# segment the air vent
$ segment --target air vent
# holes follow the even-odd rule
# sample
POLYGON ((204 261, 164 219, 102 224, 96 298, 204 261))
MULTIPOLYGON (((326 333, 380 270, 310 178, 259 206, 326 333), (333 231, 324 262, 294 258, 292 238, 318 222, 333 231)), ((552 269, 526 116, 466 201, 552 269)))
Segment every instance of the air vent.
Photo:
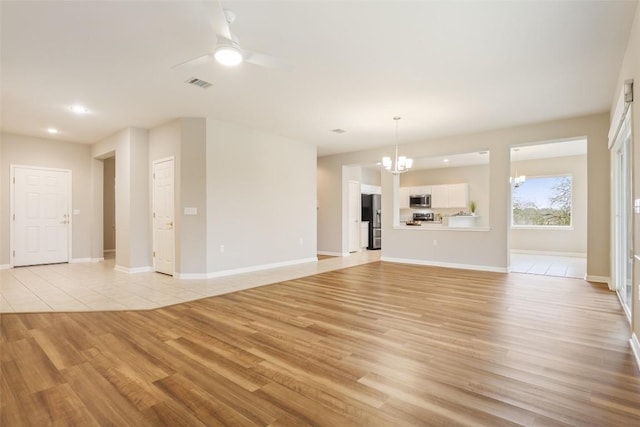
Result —
POLYGON ((335 129, 332 129, 331 132, 333 132, 337 134, 341 134, 346 132, 346 130, 339 128, 335 129))
POLYGON ((212 84, 212 83, 193 77, 185 81, 187 82, 185 83, 197 86, 201 88, 205 89, 213 85, 212 84))

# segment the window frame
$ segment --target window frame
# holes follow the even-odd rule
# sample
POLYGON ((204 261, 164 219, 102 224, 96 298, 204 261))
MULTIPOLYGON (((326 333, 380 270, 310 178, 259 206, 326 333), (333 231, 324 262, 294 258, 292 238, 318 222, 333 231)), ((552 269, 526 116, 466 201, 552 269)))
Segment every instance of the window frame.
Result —
POLYGON ((570 172, 562 173, 543 175, 535 175, 527 176, 526 180, 545 178, 556 178, 569 177, 571 184, 571 198, 570 221, 570 225, 546 225, 524 224, 514 224, 514 204, 513 206, 514 199, 513 194, 514 188, 512 184, 510 186, 511 195, 510 212, 510 225, 511 229, 522 230, 533 230, 566 231, 570 231, 574 229, 574 220, 573 216, 574 206, 574 174, 570 172))

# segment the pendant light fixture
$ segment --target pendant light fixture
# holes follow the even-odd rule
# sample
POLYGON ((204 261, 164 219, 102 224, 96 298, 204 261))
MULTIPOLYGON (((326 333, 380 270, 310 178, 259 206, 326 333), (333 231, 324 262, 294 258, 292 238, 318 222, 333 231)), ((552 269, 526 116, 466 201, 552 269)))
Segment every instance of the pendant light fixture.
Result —
MULTIPOLYGON (((517 169, 517 165, 516 164, 515 170, 515 174, 514 176, 509 178, 511 184, 516 188, 517 188, 521 185, 526 181, 526 176, 524 175, 518 175, 517 169)), ((513 163, 517 163, 517 152, 521 149, 517 148, 514 148, 513 151, 514 155, 514 159, 513 163)))
POLYGON ((398 156, 398 122, 402 117, 396 116, 392 118, 396 124, 395 128, 396 135, 395 158, 395 162, 388 156, 383 157, 382 161, 382 165, 384 169, 390 172, 395 175, 406 172, 411 168, 414 160, 405 156, 398 156))

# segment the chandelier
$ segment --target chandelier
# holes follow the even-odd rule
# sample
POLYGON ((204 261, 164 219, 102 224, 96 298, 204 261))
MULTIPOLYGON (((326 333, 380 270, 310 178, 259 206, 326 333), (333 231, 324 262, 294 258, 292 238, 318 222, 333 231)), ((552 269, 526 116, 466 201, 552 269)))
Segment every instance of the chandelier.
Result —
POLYGON ((414 160, 405 156, 398 156, 398 122, 402 117, 396 116, 392 118, 396 122, 395 129, 396 144, 395 147, 395 162, 388 156, 383 157, 382 161, 382 165, 384 169, 390 172, 395 175, 406 172, 411 168, 414 160))
MULTIPOLYGON (((521 185, 526 181, 526 176, 524 175, 518 175, 517 169, 516 165, 515 171, 515 175, 512 177, 510 176, 509 180, 512 185, 516 188, 517 188, 521 185)), ((518 162, 517 161, 517 153, 519 150, 519 148, 515 148, 513 149, 514 155, 514 163, 518 162)))

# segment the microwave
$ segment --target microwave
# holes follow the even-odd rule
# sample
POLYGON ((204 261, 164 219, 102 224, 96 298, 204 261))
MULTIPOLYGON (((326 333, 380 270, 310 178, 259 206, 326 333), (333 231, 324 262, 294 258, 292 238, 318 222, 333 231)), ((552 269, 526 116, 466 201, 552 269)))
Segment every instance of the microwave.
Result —
POLYGON ((409 195, 409 206, 412 208, 431 208, 431 194, 421 194, 419 195, 409 195))

